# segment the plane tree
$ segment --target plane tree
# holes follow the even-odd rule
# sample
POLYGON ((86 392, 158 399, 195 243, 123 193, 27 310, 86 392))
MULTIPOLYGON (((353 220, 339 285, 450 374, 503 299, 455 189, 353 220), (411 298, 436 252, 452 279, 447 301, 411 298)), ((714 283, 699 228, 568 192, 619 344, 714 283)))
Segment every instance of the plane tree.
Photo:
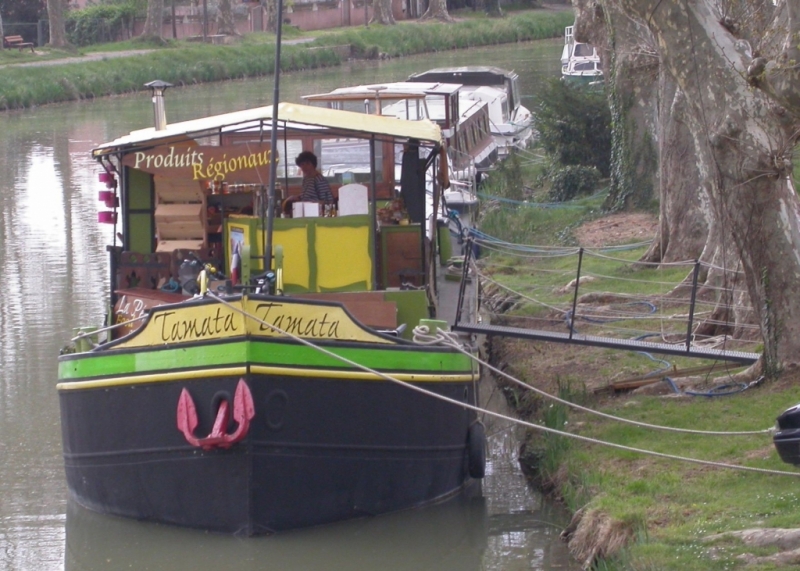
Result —
POLYGON ((231 0, 219 0, 218 7, 217 20, 218 24, 217 33, 233 36, 238 36, 240 35, 236 27, 235 17, 231 0))
POLYGON ((449 23, 455 21, 448 12, 446 0, 430 0, 428 8, 424 14, 419 18, 420 20, 435 19, 449 23))
MULTIPOLYGON (((575 0, 579 19, 592 20, 586 27, 606 34, 611 67, 624 75, 612 60, 621 54, 632 53, 643 46, 657 59, 657 97, 639 97, 650 100, 659 162, 656 178, 662 203, 662 239, 679 244, 691 232, 679 229, 681 202, 685 213, 699 218, 700 226, 691 225, 705 240, 694 239, 694 250, 702 242, 701 256, 741 270, 753 319, 760 327, 765 352, 759 366, 767 375, 774 375, 784 367, 800 361, 800 298, 794 294, 800 274, 800 204, 792 184, 792 152, 797 142, 800 113, 800 80, 798 40, 800 28, 800 0, 693 0, 606 0, 601 4, 580 7, 580 0, 575 0)), ((621 89, 616 96, 642 95, 635 89, 621 89)))
POLYGON ((66 13, 68 6, 68 0, 47 0, 47 12, 49 23, 49 45, 58 48, 63 48, 69 45, 66 34, 66 13))
MULTIPOLYGON (((140 38, 145 41, 163 41, 163 28, 164 6, 164 0, 147 0, 146 15, 145 23, 140 38)), ((52 2, 57 0, 48 0, 52 2)))
POLYGON ((375 0, 373 3, 373 15, 369 23, 372 24, 395 25, 396 21, 393 15, 392 8, 392 0, 375 0))

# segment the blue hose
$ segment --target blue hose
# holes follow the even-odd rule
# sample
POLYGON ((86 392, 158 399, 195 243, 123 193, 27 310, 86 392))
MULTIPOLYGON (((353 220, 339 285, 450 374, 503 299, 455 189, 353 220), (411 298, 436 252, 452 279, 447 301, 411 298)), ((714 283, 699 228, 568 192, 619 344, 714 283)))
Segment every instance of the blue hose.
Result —
POLYGON ((681 391, 670 377, 665 377, 664 379, 676 394, 685 394, 691 396, 707 397, 708 398, 720 396, 727 396, 740 393, 748 389, 751 385, 747 383, 728 383, 716 386, 706 392, 688 391, 681 391))

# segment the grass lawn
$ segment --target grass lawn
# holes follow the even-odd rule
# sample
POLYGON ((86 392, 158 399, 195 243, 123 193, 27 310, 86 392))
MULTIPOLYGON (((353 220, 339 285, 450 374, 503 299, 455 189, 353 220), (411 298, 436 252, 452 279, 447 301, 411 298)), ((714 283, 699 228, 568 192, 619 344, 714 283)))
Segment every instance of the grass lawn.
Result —
MULTIPOLYGON (((763 571, 777 569, 777 547, 752 547, 735 538, 709 539, 711 535, 743 529, 800 527, 800 470, 780 460, 769 433, 734 435, 687 434, 638 427, 572 409, 501 380, 500 385, 510 403, 527 420, 590 438, 669 455, 784 472, 791 475, 748 472, 624 451, 531 430, 520 458, 535 480, 575 511, 581 510, 589 531, 577 529, 574 548, 585 557, 597 554, 592 549, 607 547, 614 551, 596 561, 596 569, 697 571, 743 569, 763 571)), ((765 431, 773 426, 777 415, 800 401, 800 371, 786 371, 780 379, 745 388, 733 375, 743 368, 712 361, 534 341, 494 338, 491 342, 492 360, 503 370, 533 386, 588 407, 639 422, 702 431, 765 431), (728 396, 691 396, 661 380, 638 393, 610 390, 610 384, 665 369, 659 376, 705 365, 708 369, 689 378, 698 394, 728 384, 728 396)), ((546 191, 529 187, 520 201, 503 200, 502 180, 487 188, 480 230, 506 241, 538 246, 524 249, 486 244, 479 265, 484 276, 522 294, 516 297, 485 279, 483 308, 493 321, 529 328, 566 332, 575 290, 566 286, 576 278, 581 231, 590 223, 602 229, 602 193, 556 207, 546 205, 546 191)), ((585 249, 580 275, 594 278, 579 285, 579 296, 590 301, 579 303, 575 328, 580 332, 624 339, 651 332, 657 340, 676 341, 686 337, 689 296, 668 294, 692 271, 692 264, 657 268, 635 264, 647 247, 634 245, 613 251, 585 249)), ((752 352, 761 350, 757 331, 751 331, 727 348, 752 352)), ((696 319, 703 320, 717 303, 716 295, 697 298, 696 319)), ((536 166, 520 173, 524 181, 536 181, 536 166)), ((685 380, 676 373, 675 383, 685 380)))

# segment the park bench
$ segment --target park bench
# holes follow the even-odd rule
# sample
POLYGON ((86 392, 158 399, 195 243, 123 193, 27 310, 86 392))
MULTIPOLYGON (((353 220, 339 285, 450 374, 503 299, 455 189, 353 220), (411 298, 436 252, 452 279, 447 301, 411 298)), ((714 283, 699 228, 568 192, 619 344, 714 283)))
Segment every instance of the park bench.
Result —
POLYGON ((30 48, 31 52, 34 52, 34 44, 30 42, 25 42, 22 36, 18 35, 14 35, 10 36, 5 36, 3 39, 3 48, 17 48, 21 51, 25 48, 30 48))

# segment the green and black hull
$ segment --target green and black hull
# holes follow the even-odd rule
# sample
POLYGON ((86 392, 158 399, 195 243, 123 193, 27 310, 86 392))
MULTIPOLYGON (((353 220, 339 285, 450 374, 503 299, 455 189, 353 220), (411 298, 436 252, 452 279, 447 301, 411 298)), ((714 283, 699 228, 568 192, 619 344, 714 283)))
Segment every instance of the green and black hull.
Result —
MULTIPOLYGON (((411 389, 408 384, 462 403, 475 403, 473 368, 468 358, 452 349, 425 347, 381 337, 366 329, 363 338, 314 340, 315 345, 408 383, 395 383, 285 337, 267 336, 242 321, 240 335, 218 336, 209 328, 209 338, 164 344, 131 342, 146 329, 158 326, 158 313, 175 312, 175 305, 155 309, 142 330, 106 347, 61 357, 59 387, 65 464, 69 490, 80 504, 100 512, 229 533, 256 534, 310 526, 426 505, 457 493, 469 479, 475 412, 411 389), (235 403, 244 382, 253 413, 242 439, 224 446, 192 444, 181 429, 181 400, 189 398, 198 421, 191 434, 202 436, 214 432, 221 402, 235 403)), ((332 304, 309 302, 298 305, 318 311, 339 310, 332 304)), ((208 303, 182 306, 179 311, 219 309, 219 304, 208 303)), ((237 432, 236 414, 221 428, 224 436, 237 432)), ((281 298, 284 308, 293 303, 281 298)))

